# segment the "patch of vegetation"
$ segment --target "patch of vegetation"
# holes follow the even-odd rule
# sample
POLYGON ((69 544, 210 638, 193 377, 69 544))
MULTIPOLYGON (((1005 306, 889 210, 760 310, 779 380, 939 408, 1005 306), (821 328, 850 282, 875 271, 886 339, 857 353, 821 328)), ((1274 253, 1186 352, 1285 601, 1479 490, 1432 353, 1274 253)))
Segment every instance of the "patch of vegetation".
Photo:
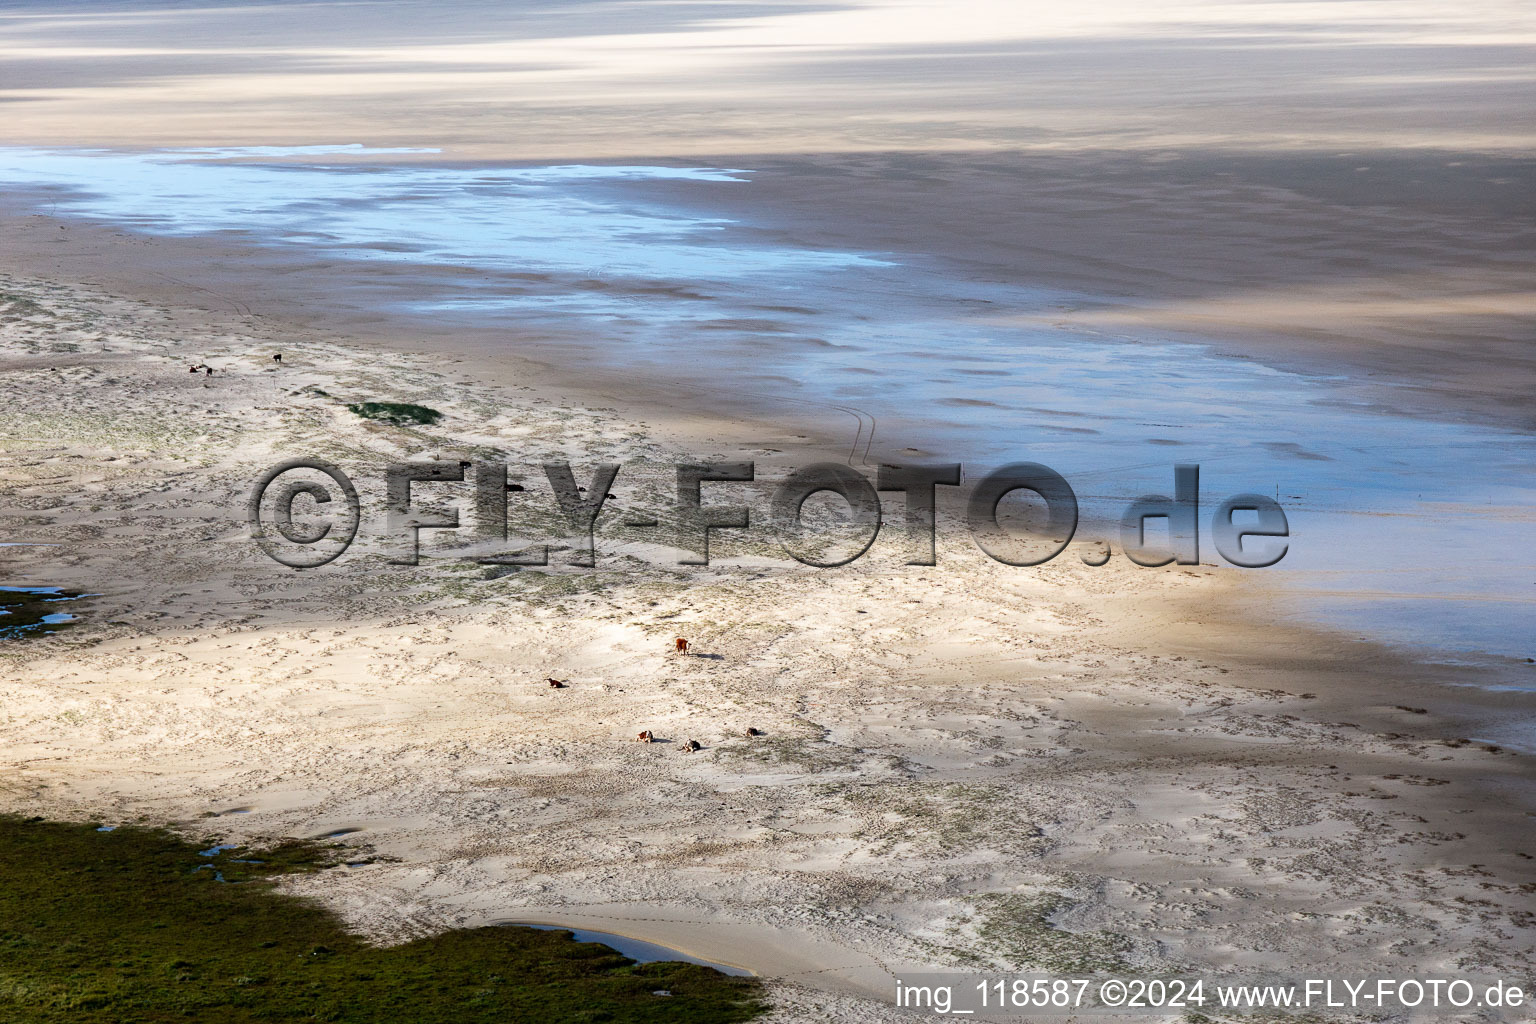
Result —
POLYGON ((383 402, 364 402, 346 405, 348 410, 362 418, 378 420, 398 426, 417 425, 434 425, 442 419, 443 414, 436 410, 420 405, 405 403, 383 402))
POLYGON ((1127 970, 1125 955, 1131 947, 1126 936, 1111 932, 1071 932, 1056 926, 1050 919, 1075 905, 1075 901, 1063 894, 1046 892, 1033 894, 986 894, 976 898, 984 920, 977 932, 977 946, 994 953, 1015 967, 1029 966, 1055 974, 1070 975, 1127 970))
POLYGON ((805 773, 842 772, 854 770, 878 755, 827 741, 823 734, 802 734, 796 735, 778 735, 756 738, 750 742, 732 743, 718 747, 718 756, 724 764, 736 766, 756 765, 777 769, 788 768, 805 773))
POLYGON ((18 320, 33 317, 45 317, 52 318, 53 314, 48 308, 25 296, 13 293, 0 292, 0 319, 9 320, 18 320))
POLYGON ((1048 845, 1042 829, 1002 787, 976 784, 945 783, 937 785, 920 783, 906 787, 896 798, 883 798, 886 810, 901 815, 907 823, 898 835, 903 839, 922 843, 934 851, 947 854, 966 853, 985 848, 1006 851, 1015 856, 1039 855, 1048 845), (1010 808, 1009 814, 999 815, 999 808, 1010 808))
POLYGON ((556 1022, 735 1022, 761 1013, 758 982, 683 963, 635 964, 602 944, 572 942, 570 933, 494 927, 455 931, 393 947, 377 947, 346 931, 332 914, 310 901, 278 891, 270 881, 282 873, 324 871, 343 854, 340 847, 295 840, 256 850, 214 848, 163 829, 128 826, 101 832, 95 825, 0 817, 0 1022, 35 1024, 158 1024, 173 1021, 265 1022, 328 1021, 355 1024, 490 1024, 556 1022))

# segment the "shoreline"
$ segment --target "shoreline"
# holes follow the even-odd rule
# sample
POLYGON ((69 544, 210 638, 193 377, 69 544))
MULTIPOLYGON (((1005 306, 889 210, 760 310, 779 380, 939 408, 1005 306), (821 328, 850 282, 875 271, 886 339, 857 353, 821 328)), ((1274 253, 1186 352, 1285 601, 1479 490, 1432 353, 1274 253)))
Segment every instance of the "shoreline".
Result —
MULTIPOLYGON (((1474 154, 1413 148, 1376 155, 1384 178, 1333 188, 1319 170, 1349 159, 1320 152, 1251 156, 1206 149, 1153 157, 1093 150, 1078 152, 989 151, 969 164, 948 151, 892 151, 803 155, 732 153, 592 158, 593 165, 753 167, 751 196, 714 191, 708 207, 749 227, 768 213, 775 231, 794 231, 809 246, 857 252, 886 251, 924 263, 942 259, 958 284, 977 274, 1059 290, 1066 305, 1038 315, 1012 315, 997 322, 1069 329, 1124 345, 1179 342, 1205 347, 1217 358, 1247 361, 1313 379, 1359 373, 1381 410, 1527 435, 1536 426, 1521 384, 1536 374, 1530 319, 1536 303, 1527 281, 1536 255, 1514 224, 1531 210, 1474 177, 1484 163, 1526 170, 1536 159, 1528 153, 1474 154), (1458 209, 1410 175, 1462 174, 1469 196, 1458 209), (1178 233, 1198 234, 1213 251, 1194 261, 1180 251, 1164 257, 1155 247, 1178 233), (1434 235, 1412 251, 1393 242, 1406 222, 1429 224, 1434 235), (878 173, 912 177, 911 185, 866 194, 858 182, 878 173), (1103 191, 1140 193, 1108 210, 1084 210, 1103 191), (1291 219, 1315 234, 1304 246, 1291 246, 1280 227, 1291 219), (1219 181, 1232 195, 1215 201, 1202 185, 1219 181), (1328 263, 1312 265, 1314 250, 1334 252, 1328 263)), ((508 325, 371 309, 369 275, 390 281, 411 270, 258 241, 148 233, 91 217, 52 215, 42 208, 47 193, 20 191, 0 208, 8 243, 0 267, 27 274, 50 262, 69 279, 99 280, 110 291, 185 301, 188 289, 206 294, 248 324, 253 316, 312 330, 361 331, 399 351, 431 350, 537 367, 545 381, 621 400, 636 368, 604 372, 596 353, 573 336, 540 340, 508 325), (332 281, 307 297, 303 270, 317 265, 332 281)), ((460 154, 380 154, 340 155, 348 165, 522 168, 584 162, 582 158, 474 160, 460 154)), ((645 387, 696 407, 704 417, 730 417, 750 390, 709 395, 648 372, 645 387)), ((653 185, 659 199, 686 210, 701 209, 694 182, 653 185)), ((759 407, 769 417, 791 398, 780 389, 759 407)))
MULTIPOLYGON (((0 217, 11 241, 4 265, 50 267, 60 280, 91 280, 113 292, 202 305, 231 330, 356 338, 397 353, 432 352, 468 381, 494 381, 609 409, 695 439, 703 452, 722 442, 750 450, 767 472, 814 455, 861 465, 959 456, 970 471, 1027 455, 1090 482, 1084 513, 1113 535, 1120 508, 1137 493, 1166 492, 1160 460, 1208 462, 1214 493, 1283 487, 1312 532, 1277 574, 1316 623, 1440 649, 1523 655, 1523 646, 1483 623, 1489 598, 1516 617, 1529 600, 1520 570, 1487 557, 1487 551, 1520 543, 1523 499, 1534 485, 1522 381, 1536 373, 1509 312, 1491 298, 1456 296, 1457 280, 1509 274, 1524 258, 1510 226, 1489 221, 1496 187, 1465 199, 1474 212, 1449 218, 1430 189, 1378 201, 1366 181, 1323 196, 1217 174, 1230 196, 1212 200, 1184 161, 997 156, 967 168, 924 154, 885 154, 867 161, 843 156, 776 158, 746 186, 655 180, 638 193, 596 193, 691 218, 724 213, 736 221, 722 252, 793 240, 795 252, 891 255, 900 268, 833 285, 826 309, 795 306, 807 283, 794 277, 757 291, 737 280, 666 276, 666 309, 647 306, 658 283, 617 274, 614 294, 564 316, 406 311, 410 303, 475 288, 557 294, 594 284, 557 271, 508 274, 505 268, 359 260, 243 232, 174 236, 44 212, 0 217), (992 323, 1004 341, 971 364, 928 357, 941 384, 925 387, 923 339, 949 353, 992 323), (1499 236, 1505 240, 1446 283, 1414 293, 1412 272, 1499 236), (1157 251, 1182 217, 1210 253, 1157 251), (1323 329, 1277 311, 1275 295, 1342 322, 1323 329), (1381 541, 1376 516, 1405 514, 1402 550, 1381 541), (1408 220, 1424 217, 1434 237, 1406 246, 1393 240, 1408 220), (914 289, 883 321, 880 282, 914 289), (856 185, 873 173, 891 184, 867 199, 856 185), (1040 281, 1040 296, 987 282, 1040 281), (1101 406, 1124 401, 1128 415, 1097 417, 1101 406), (1317 282, 1333 274, 1335 294, 1324 303, 1317 282), (1257 404, 1240 396, 1269 389, 1278 397, 1257 404), (1230 327, 1223 338, 1209 336, 1214 315, 1230 327), (1356 279, 1368 294, 1344 298, 1356 279), (1405 552, 1437 552, 1422 564, 1405 552), (1475 523, 1483 548, 1466 541, 1475 523), (1394 466, 1401 482, 1381 487, 1394 466)), ((1434 162, 1421 153, 1397 179, 1434 162)), ((463 161, 414 160, 417 167, 463 165, 463 161)))

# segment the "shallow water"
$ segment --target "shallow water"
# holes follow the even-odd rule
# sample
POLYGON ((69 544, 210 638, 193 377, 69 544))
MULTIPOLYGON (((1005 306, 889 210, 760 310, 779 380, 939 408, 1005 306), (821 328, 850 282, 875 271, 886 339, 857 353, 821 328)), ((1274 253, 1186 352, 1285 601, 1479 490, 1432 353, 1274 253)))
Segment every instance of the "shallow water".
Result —
POLYGON ((46 586, 0 586, 0 639, 22 639, 54 632, 76 620, 76 615, 54 609, 58 604, 72 602, 92 595, 66 591, 62 587, 46 586))
POLYGON ((678 961, 702 965, 726 974, 736 976, 752 976, 752 972, 738 967, 705 960, 659 944, 605 932, 554 925, 512 922, 503 926, 527 928, 538 930, 571 932, 576 942, 593 942, 605 945, 630 959, 641 963, 678 961))
MULTIPOLYGON (((0 181, 50 189, 56 213, 104 220, 164 234, 236 233, 248 243, 357 261, 411 265, 410 289, 383 282, 380 293, 396 314, 601 338, 596 355, 573 346, 572 356, 665 379, 679 374, 690 388, 824 413, 842 408, 860 424, 849 460, 864 466, 921 446, 930 460, 966 462, 969 481, 986 466, 1021 460, 1042 462, 1067 476, 1084 506, 1080 539, 1118 538, 1117 522, 1126 502, 1144 493, 1171 493, 1174 462, 1200 464, 1203 518, 1228 494, 1256 491, 1279 499, 1291 523, 1289 554, 1267 575, 1293 588, 1301 615, 1343 629, 1436 648, 1445 657, 1531 654, 1536 445, 1524 434, 1412 418, 1382 406, 1383 390, 1211 355, 1204 347, 1009 323, 1093 298, 998 282, 977 282, 917 254, 829 251, 801 244, 780 230, 708 214, 713 189, 751 189, 750 169, 638 166, 472 167, 390 164, 422 151, 366 151, 358 147, 263 148, 166 152, 0 149, 0 181)), ((1201 560, 1219 562, 1205 533, 1201 560)))
POLYGON ((811 252, 790 246, 722 246, 711 242, 731 221, 650 205, 613 191, 610 186, 641 182, 685 181, 745 185, 744 172, 724 168, 578 165, 486 168, 335 162, 277 162, 277 158, 353 157, 436 152, 315 146, 137 152, 0 148, 0 181, 58 188, 57 212, 109 221, 160 234, 249 233, 264 242, 324 249, 344 258, 475 267, 490 270, 656 281, 705 276, 737 277, 788 270, 812 270, 879 262, 853 254, 811 252))

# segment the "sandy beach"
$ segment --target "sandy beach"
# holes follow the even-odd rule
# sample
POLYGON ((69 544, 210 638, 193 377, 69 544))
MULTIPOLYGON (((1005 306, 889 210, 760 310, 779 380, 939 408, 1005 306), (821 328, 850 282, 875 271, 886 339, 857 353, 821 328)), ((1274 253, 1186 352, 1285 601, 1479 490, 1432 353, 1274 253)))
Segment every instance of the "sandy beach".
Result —
MULTIPOLYGON (((364 516, 360 546, 326 569, 295 573, 256 552, 241 513, 254 476, 288 452, 319 453, 357 467, 494 450, 518 457, 663 464, 677 453, 771 461, 787 440, 750 421, 712 423, 712 438, 522 388, 464 381, 455 366, 216 315, 14 276, 4 282, 7 535, 60 547, 5 549, 8 577, 92 592, 81 628, 4 651, 5 807, 66 818, 171 821, 226 839, 340 834, 369 863, 304 880, 301 887, 382 940, 496 921, 555 922, 646 938, 750 968, 772 981, 781 1019, 880 1019, 893 970, 940 967, 1256 971, 1282 959, 1297 970, 1520 972, 1532 956, 1530 759, 1478 741, 1523 695, 1475 688, 1476 671, 1415 665, 1367 642, 1264 624, 1262 599, 1206 569, 1091 568, 1069 557, 1029 571, 992 563, 955 530, 941 530, 939 568, 907 567, 888 549, 845 569, 816 571, 722 540, 711 568, 678 567, 645 543, 611 533, 598 569, 494 571, 441 556, 412 569, 383 563, 377 517, 364 516), (386 427, 348 414, 343 403, 379 397, 428 401, 447 415, 438 427, 386 427), (691 638, 696 656, 668 653, 676 634, 691 638), (670 743, 633 743, 641 728, 670 743)), ((620 479, 614 494, 626 506, 645 491, 620 479)), ((356 473, 366 500, 380 485, 356 473)))

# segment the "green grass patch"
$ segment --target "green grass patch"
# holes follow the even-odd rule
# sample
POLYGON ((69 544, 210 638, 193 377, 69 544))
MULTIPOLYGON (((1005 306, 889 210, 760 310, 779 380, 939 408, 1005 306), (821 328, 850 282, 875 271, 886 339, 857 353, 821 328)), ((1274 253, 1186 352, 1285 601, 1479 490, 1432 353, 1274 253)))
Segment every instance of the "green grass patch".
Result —
POLYGON ((405 403, 381 402, 364 402, 347 405, 348 410, 362 418, 378 420, 398 426, 417 425, 434 425, 442 419, 443 414, 436 410, 420 405, 405 403))
POLYGON ((996 954, 1015 966, 1029 966, 1056 974, 1075 975, 1128 970, 1126 956, 1131 945, 1126 937, 1112 932, 1068 932, 1051 923, 1052 916, 1072 906, 1074 901, 1066 895, 1050 892, 1034 894, 984 894, 975 898, 984 920, 977 932, 980 947, 996 954))
POLYGON ((164 1022, 332 1021, 353 1024, 540 1024, 544 1022, 737 1022, 761 1013, 758 982, 683 963, 636 964, 601 944, 572 942, 569 933, 493 927, 454 931, 392 947, 378 947, 346 931, 332 914, 310 901, 278 891, 270 880, 281 874, 327 870, 343 852, 339 847, 301 841, 202 855, 213 843, 196 843, 165 829, 126 826, 104 833, 89 825, 0 816, 0 1020, 8 1024, 158 1024, 164 1022))

